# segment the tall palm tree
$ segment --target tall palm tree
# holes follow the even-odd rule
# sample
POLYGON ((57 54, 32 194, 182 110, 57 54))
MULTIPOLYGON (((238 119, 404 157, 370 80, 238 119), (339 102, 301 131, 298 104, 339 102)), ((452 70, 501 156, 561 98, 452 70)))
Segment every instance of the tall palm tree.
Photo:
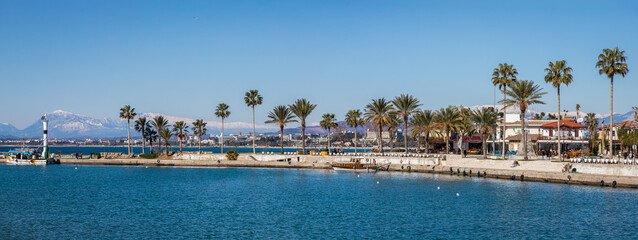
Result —
POLYGON ((576 104, 576 108, 577 114, 576 118, 577 122, 579 118, 579 113, 582 108, 581 108, 580 104, 576 104))
POLYGON ((289 106, 290 109, 297 118, 299 118, 302 129, 302 146, 303 154, 306 154, 305 134, 306 124, 306 119, 316 107, 318 105, 314 104, 311 104, 308 100, 304 99, 297 99, 293 104, 289 106))
POLYGON ((249 90, 249 91, 245 93, 245 98, 244 96, 245 103, 247 106, 252 108, 253 122, 252 120, 253 125, 252 138, 253 150, 253 154, 257 153, 256 152, 255 147, 255 106, 257 105, 261 105, 263 102, 263 97, 259 94, 258 90, 249 90))
POLYGON ((338 125, 336 121, 335 115, 330 113, 327 113, 322 116, 322 121, 320 122, 320 126, 323 128, 328 130, 328 151, 330 154, 331 150, 331 129, 337 127, 338 125))
POLYGON ((372 99, 372 102, 366 105, 364 116, 364 120, 368 123, 370 123, 377 128, 377 137, 379 152, 383 152, 382 139, 382 134, 383 130, 386 125, 390 124, 390 115, 394 113, 394 108, 384 97, 379 99, 372 99))
POLYGON ((527 148, 527 136, 525 128, 525 114, 527 110, 529 105, 536 104, 546 104, 540 100, 547 92, 542 92, 543 89, 532 81, 528 80, 522 80, 520 81, 516 81, 511 87, 511 89, 506 91, 506 94, 511 98, 506 100, 502 102, 506 107, 517 106, 520 111, 520 117, 522 133, 523 145, 524 159, 528 159, 527 148))
POLYGON ((146 136, 147 132, 146 129, 149 128, 150 128, 150 123, 148 122, 146 117, 141 117, 143 118, 138 118, 135 122, 134 128, 136 132, 141 132, 142 136, 143 148, 142 154, 145 154, 145 150, 146 136))
POLYGON ((229 117, 229 116, 231 113, 229 110, 228 111, 229 107, 228 105, 224 103, 220 103, 217 107, 215 112, 215 116, 219 118, 221 118, 222 122, 221 142, 221 153, 224 153, 224 120, 229 117))
POLYGON ((598 126, 598 120, 595 113, 587 113, 585 116, 584 122, 588 129, 589 135, 590 133, 589 146, 589 152, 592 152, 593 148, 594 143, 595 144, 594 140, 594 136, 596 129, 598 126))
POLYGON ((166 154, 168 155, 168 151, 169 151, 168 147, 170 144, 169 145, 169 140, 173 137, 173 133, 169 127, 165 127, 167 128, 163 128, 159 135, 160 135, 161 138, 164 139, 165 145, 166 154))
POLYGON ((387 123, 387 130, 389 134, 389 144, 392 152, 393 150, 394 152, 394 138, 395 134, 394 134, 397 128, 401 123, 401 121, 398 116, 397 113, 398 112, 393 111, 390 115, 390 120, 388 125, 387 123))
POLYGON ((392 102, 392 103, 396 109, 397 113, 402 117, 403 130, 404 138, 404 144, 405 152, 408 152, 408 146, 407 141, 408 133, 407 129, 409 122, 409 117, 418 111, 420 106, 419 100, 411 95, 402 94, 396 97, 392 102))
MULTIPOLYGON (((511 84, 517 80, 518 73, 516 69, 513 65, 510 65, 506 63, 501 63, 498 67, 493 69, 492 80, 493 85, 499 87, 503 94, 503 101, 506 101, 506 96, 505 91, 511 84)), ((505 127, 506 129, 505 122, 505 117, 503 117, 501 122, 502 124, 502 158, 505 159, 505 127)), ((506 109, 507 108, 503 107, 503 116, 507 115, 506 114, 506 109)))
POLYGON ((133 108, 129 105, 125 105, 124 107, 120 109, 120 118, 128 120, 127 121, 127 128, 128 136, 127 140, 128 144, 128 153, 130 156, 131 152, 130 133, 130 120, 135 118, 137 115, 137 113, 135 113, 135 108, 133 108))
POLYGON ((188 125, 183 121, 178 121, 177 123, 176 121, 173 127, 174 136, 178 138, 179 146, 179 151, 181 154, 182 150, 182 141, 187 137, 189 132, 188 127, 188 125))
POLYGON ((280 128, 280 133, 281 151, 282 155, 284 152, 284 148, 283 131, 286 124, 294 122, 298 122, 292 118, 294 118, 294 116, 292 112, 287 106, 283 105, 281 105, 274 107, 274 108, 268 115, 269 120, 265 121, 265 123, 270 124, 268 123, 273 123, 279 126, 280 128))
MULTIPOLYGON (((625 63, 626 61, 625 51, 621 51, 616 47, 613 49, 604 49, 602 53, 598 57, 598 61, 595 66, 596 68, 600 68, 599 73, 601 75, 605 74, 611 81, 610 104, 610 121, 609 126, 613 126, 613 81, 615 75, 619 75, 623 77, 628 73, 628 65, 625 63)), ((610 147, 609 156, 613 158, 613 131, 609 131, 609 145, 610 147)))
POLYGON ((449 139, 450 131, 456 130, 457 127, 462 120, 461 112, 459 111, 457 107, 453 106, 449 106, 446 108, 442 108, 436 112, 435 122, 438 122, 445 134, 445 138, 446 154, 449 154, 449 139))
POLYGON ((152 128, 151 128, 149 124, 149 127, 145 130, 147 138, 149 142, 150 148, 150 152, 152 155, 153 151, 153 142, 155 142, 158 138, 157 132, 152 128))
MULTIPOLYGON (((162 115, 157 115, 159 116, 155 116, 151 122, 151 126, 152 124, 154 128, 155 126, 156 133, 161 134, 164 128, 168 127, 168 120, 163 117, 162 115)), ((158 138, 158 154, 162 155, 161 154, 161 138, 158 138)))
POLYGON ((353 141, 355 149, 355 153, 357 153, 357 127, 360 126, 364 125, 365 123, 362 118, 362 114, 360 110, 356 109, 356 110, 349 110, 345 117, 346 124, 351 127, 354 127, 354 141, 353 141))
POLYGON ((488 136, 491 135, 494 130, 494 126, 498 120, 498 112, 492 107, 483 107, 472 111, 471 117, 472 121, 476 123, 479 127, 479 131, 482 136, 482 146, 483 158, 487 158, 487 154, 486 141, 488 136))
POLYGON ((411 136, 417 136, 423 134, 425 139, 425 145, 426 153, 429 153, 429 137, 432 132, 434 132, 436 126, 434 120, 436 115, 430 110, 422 110, 424 111, 419 111, 415 113, 411 121, 411 136))
POLYGON ((547 73, 545 77, 545 81, 552 84, 557 90, 558 101, 557 124, 557 151, 560 158, 562 159, 561 149, 561 145, 560 140, 561 140, 560 127, 560 121, 561 117, 560 110, 560 85, 563 84, 567 86, 572 82, 573 78, 571 72, 573 71, 571 67, 567 67, 567 64, 565 60, 557 61, 555 63, 549 62, 549 66, 545 70, 547 73))
POLYGON ((193 127, 192 128, 193 134, 197 135, 198 137, 198 153, 202 154, 201 153, 201 142, 202 136, 206 134, 207 132, 206 125, 208 124, 202 119, 198 119, 194 122, 192 123, 193 127))

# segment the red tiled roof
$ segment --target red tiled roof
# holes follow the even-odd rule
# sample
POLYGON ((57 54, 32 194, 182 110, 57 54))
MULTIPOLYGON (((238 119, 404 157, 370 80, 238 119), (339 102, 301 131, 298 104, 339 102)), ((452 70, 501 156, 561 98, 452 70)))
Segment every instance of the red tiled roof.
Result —
MULTIPOLYGON (((560 126, 562 127, 575 128, 587 128, 587 126, 577 123, 565 120, 561 120, 560 122, 560 126)), ((556 126, 557 124, 556 121, 549 123, 539 126, 542 128, 556 128, 556 126)))
MULTIPOLYGON (((629 121, 625 121, 617 123, 614 124, 615 127, 624 127, 622 126, 629 128, 633 128, 638 127, 638 122, 634 121, 631 121, 627 120, 629 121)), ((598 129, 607 128, 610 126, 608 125, 606 125, 602 127, 598 127, 598 129)))

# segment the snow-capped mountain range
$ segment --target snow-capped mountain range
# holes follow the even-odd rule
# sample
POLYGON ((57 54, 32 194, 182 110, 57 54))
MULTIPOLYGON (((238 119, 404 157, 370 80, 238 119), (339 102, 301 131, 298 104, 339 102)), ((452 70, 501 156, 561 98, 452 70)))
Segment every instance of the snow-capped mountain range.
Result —
MULTIPOLYGON (((49 121, 49 127, 48 131, 51 138, 64 139, 109 138, 118 138, 127 136, 127 124, 125 120, 107 118, 99 119, 59 110, 46 114, 49 121)), ((0 123, 0 139, 38 138, 42 137, 42 122, 37 118, 33 124, 21 130, 8 123, 0 123)), ((244 122, 225 122, 224 125, 226 134, 242 132, 245 133, 252 131, 252 124, 244 122)), ((270 134, 279 134, 279 129, 273 125, 256 124, 256 132, 270 134)), ((221 122, 217 121, 207 121, 208 134, 219 134, 221 131, 221 122)), ((312 123, 307 126, 306 131, 309 134, 327 134, 327 130, 322 129, 317 123, 312 123)), ((618 113, 614 114, 614 122, 619 122, 633 119, 633 110, 623 114, 618 113)), ((163 116, 172 124, 177 121, 183 121, 190 124, 195 119, 173 116, 163 116)), ((290 134, 301 133, 301 127, 290 127, 285 129, 284 134, 290 134)), ((143 117, 152 118, 161 114, 158 113, 140 113, 137 117, 143 117)), ((606 124, 609 122, 609 114, 596 114, 600 119, 604 119, 606 124)), ((141 135, 133 130, 134 123, 131 121, 131 137, 138 137, 141 135)), ((575 116, 577 112, 568 112, 567 115, 571 116, 575 116)), ((508 113, 517 113, 514 109, 508 109, 508 113)), ((359 127, 358 132, 365 132, 364 127, 359 127)), ((476 109, 484 106, 473 106, 469 108, 476 109)), ((535 114, 535 111, 530 111, 528 116, 535 114)), ((344 122, 339 122, 341 126, 345 126, 344 122)), ((353 128, 346 128, 352 132, 353 128)), ((581 111, 580 116, 585 116, 581 111)))

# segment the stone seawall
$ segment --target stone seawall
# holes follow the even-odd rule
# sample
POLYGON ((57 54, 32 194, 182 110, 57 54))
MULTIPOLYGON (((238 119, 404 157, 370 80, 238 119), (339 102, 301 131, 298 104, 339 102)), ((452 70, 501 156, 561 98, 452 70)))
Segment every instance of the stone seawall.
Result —
MULTIPOLYGON (((474 158, 462 158, 457 155, 447 155, 445 162, 438 159, 406 157, 385 157, 379 156, 363 158, 363 161, 374 159, 379 164, 389 164, 388 171, 431 173, 460 175, 471 177, 485 177, 514 180, 569 184, 600 186, 612 186, 630 188, 638 188, 638 167, 630 166, 619 166, 574 164, 579 173, 564 173, 560 171, 565 163, 546 161, 519 161, 520 166, 512 167, 512 160, 478 160, 474 158)), ((347 161, 352 157, 344 156, 311 156, 307 155, 259 154, 240 154, 238 160, 228 161, 223 154, 182 154, 174 157, 180 159, 83 159, 62 159, 60 164, 83 165, 126 165, 149 166, 200 167, 240 167, 263 168, 331 169, 331 162, 342 161, 347 161)))

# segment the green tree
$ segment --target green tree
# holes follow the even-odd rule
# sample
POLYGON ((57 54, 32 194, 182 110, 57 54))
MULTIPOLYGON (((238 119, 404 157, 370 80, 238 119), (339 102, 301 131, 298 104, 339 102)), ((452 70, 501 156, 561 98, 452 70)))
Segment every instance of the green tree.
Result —
POLYGON ((394 134, 397 128, 401 123, 401 121, 398 116, 397 114, 398 113, 394 111, 390 114, 389 123, 388 125, 387 123, 387 130, 389 134, 389 144, 392 152, 393 150, 394 152, 394 138, 395 134, 394 134))
POLYGON ((244 96, 245 103, 247 106, 252 108, 252 113, 253 117, 252 124, 253 122, 252 140, 253 150, 253 154, 257 153, 256 152, 255 147, 255 106, 257 105, 261 105, 263 102, 263 97, 259 94, 258 90, 249 90, 249 91, 245 93, 245 98, 244 96))
POLYGON ((521 80, 514 83, 509 90, 506 90, 506 94, 511 98, 506 100, 502 102, 506 107, 518 107, 520 111, 520 117, 523 143, 524 159, 528 159, 527 146, 527 136, 525 128, 525 114, 529 106, 533 104, 546 104, 540 100, 547 92, 542 92, 542 88, 536 84, 532 81, 526 80, 521 80))
POLYGON ((165 145, 166 154, 168 155, 168 151, 169 151, 168 147, 170 144, 169 145, 169 140, 173 137, 173 133, 169 127, 167 125, 167 127, 162 129, 162 133, 161 131, 160 134, 159 134, 162 139, 164 139, 165 145))
POLYGON ((598 128, 599 123, 595 113, 587 113, 585 116, 584 122, 588 129, 589 135, 590 135, 589 144, 589 151, 593 153, 593 148, 595 144, 595 140, 594 142, 596 131, 597 126, 598 128))
MULTIPOLYGON (((503 101, 507 100, 505 92, 510 85, 517 80, 518 73, 516 69, 513 65, 510 65, 506 63, 504 63, 493 69, 492 82, 494 86, 498 86, 503 94, 503 101)), ((505 159, 505 125, 504 118, 502 118, 502 130, 503 134, 502 141, 502 158, 505 159)), ((507 108, 503 107, 503 116, 505 116, 507 108)))
POLYGON ((302 146, 303 154, 306 154, 306 143, 305 141, 306 137, 305 133, 306 127, 306 119, 318 105, 311 103, 305 99, 297 99, 293 104, 289 106, 290 109, 297 118, 299 118, 300 123, 302 128, 302 146))
POLYGON ((135 108, 133 108, 129 105, 125 105, 124 107, 120 109, 120 118, 122 119, 126 119, 127 123, 127 129, 128 135, 127 139, 128 145, 128 152, 129 156, 131 154, 130 131, 130 120, 135 118, 137 115, 137 113, 135 113, 135 108))
POLYGON ((571 67, 567 67, 567 64, 565 60, 557 61, 555 63, 549 62, 549 66, 545 70, 547 73, 545 77, 545 82, 553 84, 551 85, 557 89, 558 102, 557 123, 557 151, 559 156, 562 160, 561 146, 560 139, 561 141, 560 126, 560 88, 561 84, 568 86, 572 82, 573 78, 571 72, 573 71, 571 67))
POLYGON ((188 125, 183 121, 178 121, 177 123, 176 121, 173 127, 173 131, 176 138, 177 137, 179 144, 179 151, 181 154, 182 150, 182 141, 187 137, 189 132, 188 127, 188 125))
POLYGON ((207 132, 206 125, 208 124, 202 119, 198 119, 194 122, 192 123, 193 127, 192 128, 193 134, 197 135, 198 137, 198 153, 202 154, 201 153, 201 142, 202 136, 206 134, 207 132))
POLYGON ((292 112, 287 106, 283 105, 279 105, 274 108, 268 115, 269 120, 265 121, 265 123, 270 124, 276 124, 280 129, 280 133, 281 151, 282 155, 284 152, 284 146, 283 131, 286 124, 294 122, 298 122, 292 118, 295 118, 292 112))
POLYGON ((412 119, 410 124, 412 128, 411 131, 411 135, 415 137, 422 134, 424 135, 426 153, 429 153, 429 137, 431 133, 435 132, 436 124, 434 120, 436 115, 430 110, 422 110, 424 111, 419 111, 415 113, 412 119))
POLYGON ((377 137, 379 152, 383 152, 382 137, 382 133, 384 128, 390 123, 391 119, 390 115, 394 113, 394 108, 384 97, 379 99, 372 99, 372 102, 366 105, 364 116, 364 121, 371 124, 377 128, 377 137))
POLYGON ((149 126, 145 131, 146 131, 146 135, 148 139, 150 147, 150 152, 153 153, 153 142, 157 141, 158 137, 157 133, 154 129, 149 126))
POLYGON ((416 97, 406 94, 402 94, 396 97, 392 102, 392 103, 395 108, 397 113, 402 119, 404 139, 404 144, 405 152, 408 153, 408 145, 407 140, 408 136, 408 132, 407 128, 409 124, 409 119, 412 115, 418 111, 421 105, 416 97))
POLYGON ((450 132, 456 130, 459 124, 463 120, 461 113, 457 107, 453 106, 449 106, 446 108, 442 108, 436 112, 435 122, 438 122, 445 135, 445 140, 446 154, 449 154, 449 138, 450 132))
POLYGON ((331 150, 331 130, 332 128, 336 128, 338 125, 336 121, 335 115, 330 113, 327 113, 322 116, 322 121, 320 122, 320 126, 323 128, 328 130, 328 151, 330 154, 331 150))
POLYGON ((483 158, 487 158, 487 154, 486 141, 488 136, 492 135, 494 130, 494 126, 498 120, 498 112, 492 107, 483 107, 472 111, 471 117, 472 121, 478 125, 480 134, 482 135, 482 146, 483 158))
POLYGON ((353 141, 355 149, 355 153, 357 153, 357 138, 358 140, 357 133, 357 127, 360 126, 364 125, 365 123, 362 118, 362 114, 360 110, 356 109, 356 110, 349 110, 345 117, 346 124, 351 127, 354 127, 354 141, 353 141))
POLYGON ((135 122, 135 123, 134 127, 135 131, 140 132, 142 135, 143 149, 142 154, 145 154, 145 145, 147 137, 146 137, 147 132, 146 129, 149 128, 150 128, 150 124, 145 116, 141 118, 138 118, 135 122))
POLYGON ((228 105, 224 103, 220 103, 217 107, 215 112, 215 116, 219 118, 221 118, 222 122, 221 142, 221 153, 224 153, 224 120, 229 117, 229 116, 231 113, 229 110, 228 111, 229 107, 228 105))
MULTIPOLYGON (((162 133, 164 128, 169 127, 168 122, 169 121, 162 116, 163 115, 157 115, 159 116, 155 116, 151 122, 151 124, 154 128, 155 126, 156 133, 160 134, 162 133)), ((161 138, 158 138, 158 153, 160 156, 162 152, 161 147, 161 138)))
MULTIPOLYGON (((625 51, 620 51, 617 47, 613 49, 604 49, 602 53, 598 56, 598 60, 596 64, 596 68, 600 68, 599 73, 601 75, 605 75, 611 80, 610 103, 610 121, 609 126, 613 126, 613 81, 615 76, 619 75, 623 77, 629 72, 627 63, 626 65, 626 60, 625 51)), ((610 145, 609 157, 613 157, 613 137, 613 131, 609 131, 609 147, 610 145)))

